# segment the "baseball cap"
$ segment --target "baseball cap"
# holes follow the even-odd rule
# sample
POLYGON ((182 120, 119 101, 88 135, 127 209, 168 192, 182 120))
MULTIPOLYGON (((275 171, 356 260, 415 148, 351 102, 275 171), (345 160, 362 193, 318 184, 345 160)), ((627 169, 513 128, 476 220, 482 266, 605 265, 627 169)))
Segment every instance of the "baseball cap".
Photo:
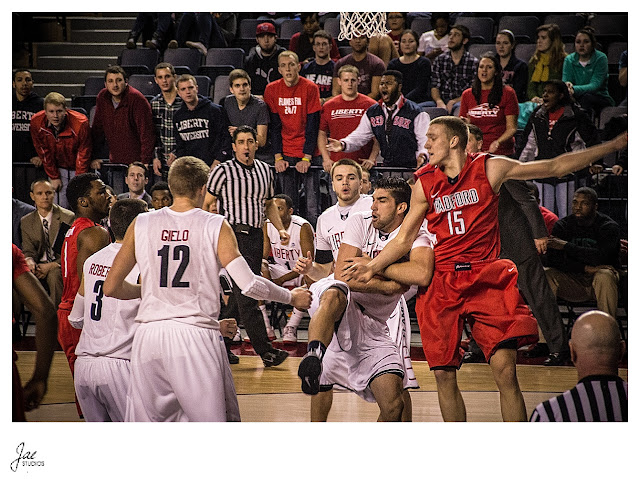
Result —
POLYGON ((276 31, 275 27, 272 23, 266 22, 257 25, 256 32, 256 36, 259 36, 265 34, 271 34, 276 35, 276 31))

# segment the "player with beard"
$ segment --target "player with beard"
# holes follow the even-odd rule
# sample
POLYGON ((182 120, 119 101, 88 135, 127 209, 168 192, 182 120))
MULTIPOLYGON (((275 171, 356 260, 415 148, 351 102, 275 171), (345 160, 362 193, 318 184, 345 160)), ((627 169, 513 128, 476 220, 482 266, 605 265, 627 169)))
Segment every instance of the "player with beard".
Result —
MULTIPOLYGON (((299 374, 304 392, 313 395, 311 417, 313 421, 326 420, 332 401, 331 388, 336 384, 353 391, 366 400, 379 403, 381 421, 411 420, 411 399, 404 389, 417 386, 411 365, 406 341, 408 314, 402 295, 410 284, 425 286, 429 284, 433 267, 432 239, 425 229, 413 244, 409 262, 405 260, 389 269, 384 278, 378 278, 367 284, 361 284, 354 280, 347 283, 330 276, 313 284, 310 289, 315 296, 310 312, 312 316, 309 328, 309 351, 300 364, 299 374)), ((411 188, 402 178, 381 178, 374 194, 371 210, 350 215, 338 253, 336 268, 340 272, 346 259, 360 256, 375 257, 385 244, 396 235, 408 208, 411 188)), ((302 269, 304 261, 299 261, 302 269)))

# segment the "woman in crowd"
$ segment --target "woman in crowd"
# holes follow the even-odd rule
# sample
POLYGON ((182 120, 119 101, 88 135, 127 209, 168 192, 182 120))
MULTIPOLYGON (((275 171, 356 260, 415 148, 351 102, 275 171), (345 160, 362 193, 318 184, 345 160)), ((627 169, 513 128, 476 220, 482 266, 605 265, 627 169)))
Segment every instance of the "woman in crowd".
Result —
MULTIPOLYGON (((519 157, 520 161, 530 161, 540 159, 551 159, 563 153, 580 150, 597 143, 598 136, 596 128, 588 115, 574 102, 566 84, 560 80, 549 80, 543 84, 542 105, 533 112, 524 131, 523 139, 527 142, 519 157)), ((542 205, 556 213, 561 218, 568 215, 568 206, 576 186, 576 182, 584 173, 577 175, 569 175, 560 179, 544 179, 538 185, 541 196, 542 205)))
POLYGON ((450 20, 448 13, 433 13, 431 17, 431 23, 433 30, 423 33, 419 39, 418 52, 426 57, 431 61, 444 52, 449 51, 447 46, 449 38, 450 20))
POLYGON ((516 93, 519 102, 528 102, 527 93, 528 71, 527 64, 523 61, 515 56, 514 50, 516 45, 514 34, 509 30, 505 29, 497 33, 495 44, 496 51, 500 59, 504 84, 513 88, 516 93))
POLYGON ((496 54, 492 52, 487 52, 481 56, 478 67, 477 75, 474 79, 471 88, 467 89, 462 93, 459 116, 480 128, 483 134, 483 151, 501 155, 512 156, 515 151, 515 141, 514 136, 517 130, 517 120, 519 109, 517 97, 514 89, 503 84, 501 64, 496 54))
POLYGON ((402 94, 407 98, 423 106, 436 106, 430 97, 431 83, 431 62, 428 58, 420 56, 417 51, 419 35, 413 30, 408 29, 403 31, 400 40, 400 50, 401 56, 389 62, 388 68, 400 71, 403 75, 402 94))
POLYGON ((528 70, 528 79, 527 98, 537 104, 542 104, 542 92, 546 81, 553 79, 562 79, 563 62, 566 55, 560 29, 557 24, 545 24, 537 27, 537 37, 536 50, 529 61, 528 70))
POLYGON ((567 84, 569 91, 585 110, 592 110, 597 116, 604 107, 616 104, 608 92, 608 60, 606 54, 596 49, 596 40, 593 28, 588 26, 579 30, 575 38, 575 52, 566 57, 563 65, 562 80, 567 84))

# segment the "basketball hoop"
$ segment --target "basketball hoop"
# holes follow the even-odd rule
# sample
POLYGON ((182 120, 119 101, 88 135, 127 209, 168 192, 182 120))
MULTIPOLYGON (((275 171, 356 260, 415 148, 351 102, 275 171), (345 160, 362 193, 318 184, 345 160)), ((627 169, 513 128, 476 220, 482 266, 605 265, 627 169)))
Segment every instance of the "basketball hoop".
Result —
POLYGON ((365 36, 369 38, 375 35, 384 35, 391 31, 386 28, 386 13, 382 12, 340 12, 340 33, 337 40, 350 40, 355 37, 365 36))

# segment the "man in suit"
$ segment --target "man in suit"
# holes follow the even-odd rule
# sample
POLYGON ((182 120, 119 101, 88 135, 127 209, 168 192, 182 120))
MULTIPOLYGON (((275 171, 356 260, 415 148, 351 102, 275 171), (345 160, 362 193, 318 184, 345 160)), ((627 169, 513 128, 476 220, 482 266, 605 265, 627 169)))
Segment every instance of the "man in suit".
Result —
POLYGON ((67 228, 72 224, 75 217, 74 213, 53 203, 55 191, 51 183, 47 180, 35 180, 30 187, 30 195, 36 206, 36 210, 24 216, 21 220, 22 245, 28 267, 47 289, 56 309, 60 303, 63 287, 60 262, 60 248, 54 248, 62 224, 66 224, 67 228))
MULTIPOLYGON (((567 337, 557 305, 553 304, 554 296, 544 274, 544 270, 539 255, 546 252, 548 235, 547 230, 535 199, 524 181, 508 180, 501 186, 498 211, 501 247, 500 257, 510 259, 516 264, 518 272, 518 286, 537 321, 546 343, 539 343, 524 355, 528 357, 547 357, 544 362, 544 366, 562 366, 569 358, 569 351, 567 337)), ((470 123, 469 128, 470 135, 467 151, 474 153, 481 151, 483 137, 480 128, 470 123)), ((463 362, 484 362, 484 357, 478 346, 472 341, 463 362)))
POLYGON ((130 190, 117 196, 118 200, 122 199, 135 198, 142 199, 147 203, 150 208, 151 204, 151 196, 146 192, 145 188, 148 182, 147 168, 143 163, 135 161, 129 165, 125 182, 129 189, 130 190))

